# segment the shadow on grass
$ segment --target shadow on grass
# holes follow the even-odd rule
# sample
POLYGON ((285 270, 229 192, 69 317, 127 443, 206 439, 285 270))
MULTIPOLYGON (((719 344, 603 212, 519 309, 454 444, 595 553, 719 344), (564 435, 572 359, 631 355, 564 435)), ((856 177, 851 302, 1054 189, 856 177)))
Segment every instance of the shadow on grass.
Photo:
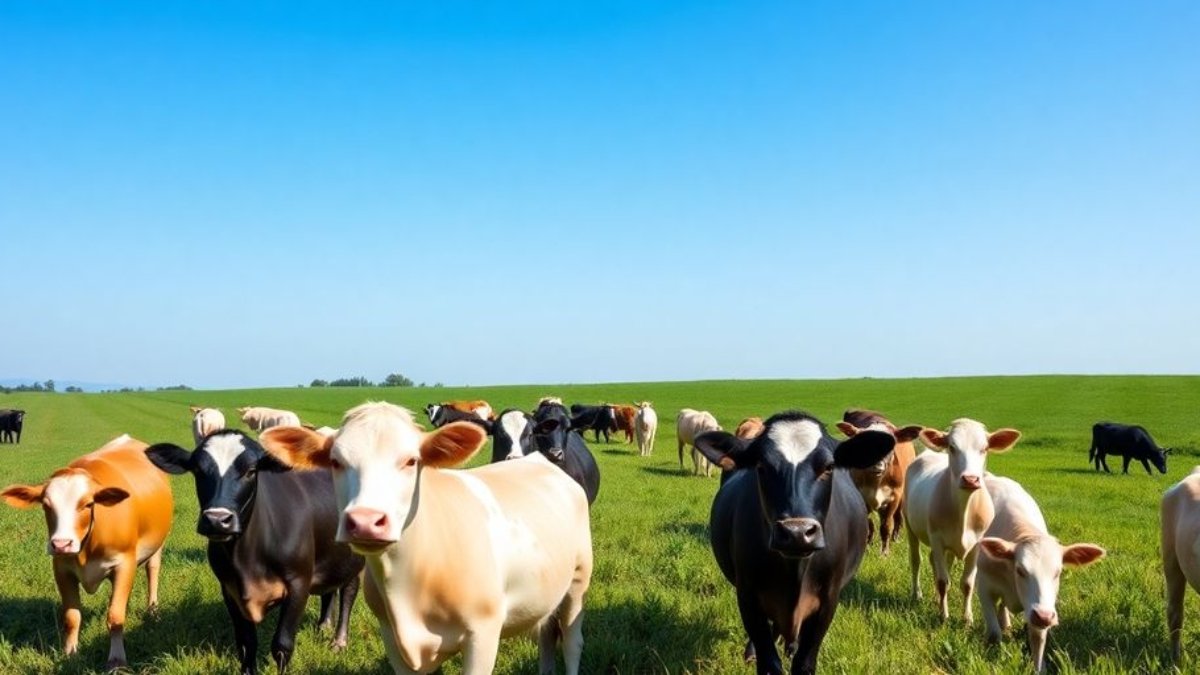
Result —
POLYGON ((649 466, 645 467, 639 467, 641 471, 655 475, 670 476, 680 478, 691 478, 693 477, 690 471, 691 470, 685 471, 673 468, 668 468, 653 466, 649 466))

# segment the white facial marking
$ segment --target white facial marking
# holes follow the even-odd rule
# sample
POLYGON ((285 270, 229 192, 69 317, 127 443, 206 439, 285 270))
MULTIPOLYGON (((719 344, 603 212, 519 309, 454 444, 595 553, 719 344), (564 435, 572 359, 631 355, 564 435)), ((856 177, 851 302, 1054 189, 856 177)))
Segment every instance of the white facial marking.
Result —
POLYGON ((822 437, 820 428, 813 420, 800 420, 776 423, 771 426, 768 436, 779 449, 787 460, 796 466, 804 461, 818 445, 822 437))
POLYGON ((210 438, 202 450, 212 457, 217 466, 219 476, 223 477, 239 455, 245 450, 241 437, 236 435, 223 435, 210 438))
POLYGON ((78 552, 80 543, 75 528, 77 507, 80 501, 90 490, 90 485, 87 477, 80 474, 71 474, 50 479, 44 491, 43 499, 55 514, 57 520, 55 531, 50 535, 50 539, 68 539, 73 543, 70 552, 78 552))
POLYGON ((500 417, 500 424, 505 433, 512 439, 512 446, 506 459, 519 457, 523 456, 523 450, 520 444, 520 440, 528 423, 524 413, 520 411, 512 411, 500 417))

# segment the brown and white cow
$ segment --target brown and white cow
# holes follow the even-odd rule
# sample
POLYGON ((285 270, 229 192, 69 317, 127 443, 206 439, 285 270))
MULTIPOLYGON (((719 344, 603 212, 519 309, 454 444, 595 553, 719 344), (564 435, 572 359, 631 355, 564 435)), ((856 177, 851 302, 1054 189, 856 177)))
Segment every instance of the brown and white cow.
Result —
POLYGON ((978 558, 978 587, 988 643, 996 643, 1009 626, 1009 611, 1022 613, 1026 622, 1029 648, 1037 673, 1043 669, 1045 647, 1050 628, 1058 624, 1056 604, 1063 565, 1082 566, 1093 563, 1105 555, 1105 550, 1094 544, 1075 544, 1063 546, 1050 534, 1038 505, 1024 489, 1013 480, 988 474, 983 481, 994 505, 995 516, 980 543, 982 553, 978 558))
POLYGON ((11 485, 1 493, 8 505, 21 508, 42 504, 49 532, 47 551, 52 557, 52 567, 61 602, 65 636, 64 651, 68 655, 77 652, 81 621, 80 584, 91 595, 106 578, 113 583, 107 618, 110 640, 107 669, 126 666, 123 634, 127 605, 138 567, 145 564, 148 583, 148 612, 157 609, 158 581, 163 543, 172 525, 173 503, 169 482, 143 455, 146 444, 123 435, 54 472, 47 481, 39 485, 11 485))
POLYGON ((215 432, 225 428, 226 424, 224 415, 216 408, 203 408, 195 406, 190 406, 190 410, 193 416, 192 425, 192 431, 195 442, 198 446, 203 439, 215 432))
POLYGON ((934 570, 941 617, 945 621, 949 616, 947 597, 950 558, 964 560, 960 582, 965 598, 963 616, 968 625, 972 623, 971 599, 974 592, 978 543, 994 517, 994 506, 983 480, 988 452, 1005 452, 1020 439, 1020 432, 1012 429, 1001 429, 989 434, 982 423, 964 418, 954 421, 945 433, 927 428, 921 431, 919 439, 929 448, 916 458, 907 470, 905 480, 904 519, 907 526, 913 598, 920 599, 919 575, 921 544, 931 548, 930 560, 934 570))
POLYGON ((916 456, 913 442, 923 427, 911 426, 898 429, 881 414, 869 411, 851 410, 844 413, 842 422, 837 423, 838 430, 850 438, 862 430, 871 429, 886 431, 896 438, 894 450, 877 463, 865 469, 852 469, 849 473, 864 500, 868 510, 868 544, 872 541, 875 531, 875 525, 869 514, 878 513, 880 521, 881 551, 886 556, 893 542, 899 539, 903 515, 904 483, 906 470, 916 456))
POLYGON ((276 426, 300 426, 301 422, 294 412, 266 407, 255 406, 253 407, 241 407, 236 409, 244 423, 252 430, 259 433, 276 426))
POLYGON ((638 402, 634 422, 634 430, 636 443, 638 447, 640 456, 650 456, 653 450, 658 423, 657 414, 649 401, 638 402))
POLYGON ((752 440, 760 435, 764 429, 762 417, 752 416, 743 419, 736 428, 734 435, 738 438, 746 440, 752 440))
POLYGON ((1191 473, 1166 491, 1161 502, 1161 551, 1166 587, 1166 613, 1172 657, 1177 663, 1181 657, 1181 633, 1183 624, 1185 595, 1188 585, 1200 593, 1200 551, 1196 548, 1200 539, 1200 466, 1196 466, 1191 473))
POLYGON ((722 429, 716 419, 710 412, 684 408, 677 414, 677 439, 680 468, 684 471, 684 450, 687 445, 692 445, 693 475, 699 475, 702 469, 706 477, 711 476, 711 463, 695 447, 694 443, 697 436, 708 431, 718 431, 722 429))
POLYGON ((483 400, 455 400, 451 401, 444 401, 439 404, 444 407, 451 408, 463 412, 476 414, 481 419, 487 421, 493 420, 495 416, 493 409, 487 401, 483 400))
POLYGON ((610 406, 613 410, 617 431, 625 433, 625 443, 633 443, 635 434, 635 419, 638 408, 632 405, 614 404, 610 406))
POLYGON ((386 403, 367 403, 348 411, 337 436, 329 440, 303 428, 275 428, 261 437, 265 447, 283 462, 298 467, 331 466, 342 519, 336 537, 367 557, 365 596, 378 621, 389 660, 396 673, 432 673, 449 657, 462 651, 465 675, 492 673, 501 638, 539 632, 540 672, 554 672, 556 641, 561 634, 567 674, 578 674, 582 645, 582 609, 593 566, 588 504, 582 487, 540 453, 464 471, 448 469, 469 460, 485 442, 486 434, 479 426, 459 421, 426 433, 418 428, 408 410, 386 403))

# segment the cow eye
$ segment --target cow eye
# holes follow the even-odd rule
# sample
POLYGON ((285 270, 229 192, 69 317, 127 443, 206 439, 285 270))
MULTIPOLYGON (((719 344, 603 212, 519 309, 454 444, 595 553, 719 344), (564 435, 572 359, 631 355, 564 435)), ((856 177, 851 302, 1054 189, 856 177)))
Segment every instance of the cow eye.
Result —
POLYGON ((81 512, 86 510, 90 508, 94 505, 94 502, 87 502, 89 503, 79 505, 77 510, 81 512))
POLYGON ((419 460, 415 457, 410 457, 402 464, 403 468, 411 468, 416 466, 419 460))
POLYGON ((1028 576, 1027 572, 1022 568, 1017 566, 1016 571, 1016 572, 1018 576, 1023 578, 1028 576))
POLYGON ((333 471, 340 471, 344 468, 342 463, 337 459, 331 457, 330 462, 330 466, 333 471))

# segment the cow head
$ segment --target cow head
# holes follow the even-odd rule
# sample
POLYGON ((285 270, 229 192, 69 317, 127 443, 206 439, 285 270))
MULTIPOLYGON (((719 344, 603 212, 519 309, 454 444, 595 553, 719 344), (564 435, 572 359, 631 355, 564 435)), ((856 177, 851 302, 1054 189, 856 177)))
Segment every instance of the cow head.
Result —
POLYGON ((440 404, 430 403, 423 408, 431 424, 436 426, 435 417, 442 407, 440 404))
POLYGON ((1090 543, 1061 546, 1057 540, 1049 536, 1035 536, 1014 542, 995 537, 984 537, 979 544, 985 555, 1002 563, 1006 568, 1023 607, 1027 625, 1036 630, 1045 630, 1057 624, 1056 601, 1059 590, 1061 573, 1064 565, 1079 566, 1089 565, 1105 556, 1105 549, 1090 543))
POLYGON ((1162 474, 1166 474, 1167 470, 1167 454, 1173 453, 1173 448, 1163 448, 1151 454, 1150 460, 1162 474))
POLYGON ((551 461, 556 464, 560 464, 564 461, 569 437, 572 432, 572 419, 564 407, 560 404, 549 403, 540 405, 533 417, 532 447, 545 455, 551 461))
MULTIPOLYGON (((923 427, 914 425, 901 428, 897 428, 889 422, 874 422, 862 428, 845 421, 836 423, 837 428, 850 439, 865 430, 879 431, 893 435, 897 443, 911 442, 919 435, 923 427)), ((865 474, 875 477, 880 477, 887 471, 895 457, 895 452, 890 452, 879 461, 863 470, 865 474)))
POLYGON ((87 470, 76 468, 66 468, 55 472, 47 482, 37 485, 11 485, 0 493, 9 505, 18 508, 26 508, 36 504, 42 504, 49 534, 47 553, 53 555, 78 555, 92 532, 98 507, 112 507, 129 497, 128 491, 118 487, 103 487, 87 470))
POLYGON ((227 429, 219 431, 203 439, 196 449, 190 452, 179 446, 168 443, 155 444, 145 451, 151 462, 164 472, 177 475, 192 473, 201 512, 197 525, 197 532, 212 541, 227 541, 241 534, 252 513, 258 486, 258 475, 260 471, 278 472, 287 471, 288 467, 277 461, 263 449, 259 443, 240 431, 227 429))
POLYGON ((478 425, 468 422, 453 422, 426 434, 417 426, 408 410, 388 403, 364 403, 347 413, 337 434, 329 438, 299 427, 277 427, 264 432, 260 439, 266 449, 282 463, 299 468, 328 468, 332 470, 335 493, 342 512, 336 541, 348 542, 355 551, 367 555, 378 554, 400 540, 404 529, 416 515, 420 499, 421 474, 427 468, 449 468, 467 461, 486 442, 486 434, 478 425))
POLYGON ((991 452, 1000 453, 1008 450, 1020 439, 1020 432, 1013 429, 1001 429, 989 434, 982 424, 974 420, 963 418, 954 421, 946 432, 926 428, 921 431, 919 437, 924 444, 931 449, 949 453, 949 466, 952 480, 962 489, 972 491, 981 488, 986 465, 987 454, 991 452))
POLYGON ((835 468, 864 468, 875 463, 892 450, 895 440, 890 433, 871 430, 862 432, 839 444, 826 433, 824 425, 806 413, 790 411, 775 415, 766 421, 763 433, 749 441, 723 431, 704 432, 695 439, 695 447, 707 458, 727 471, 752 468, 756 473, 762 515, 769 530, 769 545, 772 550, 788 557, 805 557, 825 547, 823 525, 830 501, 835 468))
POLYGON ((533 427, 532 418, 523 411, 515 409, 508 409, 501 413, 491 427, 493 439, 493 448, 492 463, 522 457, 532 450, 532 441, 533 427))

